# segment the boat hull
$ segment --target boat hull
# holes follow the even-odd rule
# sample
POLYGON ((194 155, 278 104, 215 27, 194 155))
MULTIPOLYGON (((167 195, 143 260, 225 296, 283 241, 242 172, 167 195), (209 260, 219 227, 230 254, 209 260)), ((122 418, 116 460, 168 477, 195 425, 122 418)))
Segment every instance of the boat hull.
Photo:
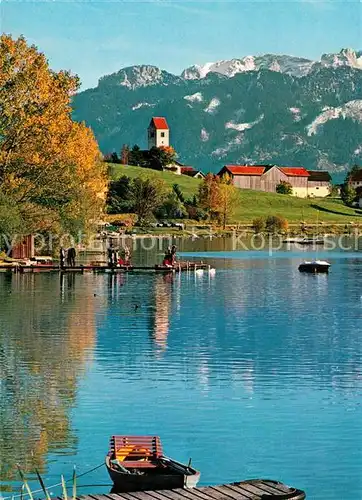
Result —
POLYGON ((300 272, 313 273, 313 274, 320 273, 328 273, 329 271, 330 266, 326 264, 301 264, 298 268, 300 272))
POLYGON ((165 473, 153 470, 150 472, 139 475, 135 474, 127 474, 126 472, 118 471, 111 467, 109 456, 106 456, 106 466, 110 477, 113 483, 112 492, 122 492, 141 491, 165 489, 188 488, 192 488, 196 486, 200 478, 200 472, 193 469, 194 473, 190 475, 178 474, 172 471, 166 469, 165 473))

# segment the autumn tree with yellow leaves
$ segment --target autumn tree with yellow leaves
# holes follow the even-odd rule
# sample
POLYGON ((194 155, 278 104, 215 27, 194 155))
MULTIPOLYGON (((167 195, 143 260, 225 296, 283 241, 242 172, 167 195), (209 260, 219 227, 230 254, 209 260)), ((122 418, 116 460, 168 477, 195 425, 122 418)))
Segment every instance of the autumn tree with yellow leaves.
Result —
POLYGON ((97 143, 91 130, 82 123, 73 122, 71 118, 71 99, 79 87, 79 79, 66 71, 55 72, 50 69, 46 57, 33 46, 29 46, 23 36, 15 40, 10 35, 2 35, 0 41, 0 212, 12 214, 13 220, 17 221, 16 227, 0 216, 0 231, 4 228, 11 226, 13 231, 30 232, 51 230, 59 232, 63 230, 74 232, 88 226, 91 221, 97 219, 103 208, 107 184, 105 173, 97 143))
POLYGON ((225 230, 227 224, 233 216, 240 202, 239 190, 233 185, 232 180, 229 176, 225 175, 221 177, 210 173, 208 174, 200 185, 198 196, 199 206, 208 214, 210 219, 215 219, 222 224, 225 230))

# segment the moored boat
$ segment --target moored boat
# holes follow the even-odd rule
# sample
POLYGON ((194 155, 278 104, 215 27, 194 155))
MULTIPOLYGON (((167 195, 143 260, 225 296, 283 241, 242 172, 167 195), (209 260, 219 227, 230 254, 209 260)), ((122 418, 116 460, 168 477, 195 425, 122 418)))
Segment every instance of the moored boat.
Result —
POLYGON ((297 243, 304 245, 323 245, 325 241, 326 240, 322 237, 318 237, 310 238, 305 237, 307 238, 304 238, 300 241, 297 243))
POLYGON ((166 489, 185 488, 191 488, 196 486, 200 477, 200 472, 189 465, 183 464, 163 455, 160 439, 158 436, 139 436, 115 435, 110 438, 110 448, 105 461, 108 472, 114 484, 113 491, 118 492, 140 491, 166 489))
POLYGON ((315 261, 305 261, 299 265, 299 271, 303 272, 316 273, 328 273, 331 264, 329 262, 325 261, 317 260, 313 260, 315 261))
POLYGON ((320 245, 324 244, 326 238, 322 237, 315 237, 311 238, 307 237, 291 237, 283 240, 283 243, 290 244, 311 245, 320 245))

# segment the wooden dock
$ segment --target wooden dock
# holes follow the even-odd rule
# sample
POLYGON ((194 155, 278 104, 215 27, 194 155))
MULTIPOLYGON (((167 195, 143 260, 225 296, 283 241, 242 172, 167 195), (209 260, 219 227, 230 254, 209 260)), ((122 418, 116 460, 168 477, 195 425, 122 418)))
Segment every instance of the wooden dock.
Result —
POLYGON ((72 267, 67 266, 61 267, 58 265, 16 265, 10 264, 1 266, 0 271, 11 271, 20 273, 31 272, 45 272, 78 273, 92 272, 97 273, 108 273, 131 272, 143 271, 161 273, 178 272, 193 271, 207 269, 211 266, 203 263, 188 262, 173 266, 175 267, 168 267, 159 265, 153 266, 121 266, 113 267, 101 265, 79 265, 72 267))
POLYGON ((198 487, 190 489, 181 489, 150 491, 141 491, 126 493, 116 493, 83 495, 76 498, 83 500, 274 500, 302 500, 306 498, 306 494, 301 490, 290 487, 282 483, 271 480, 254 479, 252 480, 216 486, 198 487))

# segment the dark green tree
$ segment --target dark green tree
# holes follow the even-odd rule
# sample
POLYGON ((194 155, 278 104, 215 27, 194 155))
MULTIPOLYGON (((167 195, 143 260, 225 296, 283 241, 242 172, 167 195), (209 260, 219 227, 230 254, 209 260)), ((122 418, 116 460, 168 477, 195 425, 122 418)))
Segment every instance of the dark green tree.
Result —
POLYGON ((276 192, 280 194, 291 195, 293 194, 293 188, 291 184, 289 182, 285 181, 281 181, 276 187, 276 192))
POLYGON ((161 207, 157 211, 156 215, 160 218, 169 218, 174 219, 183 218, 187 215, 187 211, 184 205, 177 196, 174 192, 170 192, 161 207))
POLYGON ((127 213, 131 211, 132 206, 131 197, 131 182, 130 178, 126 176, 121 176, 118 180, 110 182, 107 197, 107 212, 111 214, 123 213, 127 213))
POLYGON ((167 194, 167 193, 164 181, 155 177, 146 177, 144 178, 138 177, 132 180, 130 190, 130 198, 132 206, 132 211, 138 215, 138 219, 141 224, 145 223, 163 203, 167 194))
POLYGON ((128 155, 130 165, 139 166, 144 166, 145 164, 145 158, 144 154, 140 149, 140 147, 136 144, 129 153, 129 157, 128 155))
POLYGON ((341 198, 343 202, 346 206, 352 207, 357 195, 356 190, 349 182, 346 182, 342 185, 341 190, 341 198))

